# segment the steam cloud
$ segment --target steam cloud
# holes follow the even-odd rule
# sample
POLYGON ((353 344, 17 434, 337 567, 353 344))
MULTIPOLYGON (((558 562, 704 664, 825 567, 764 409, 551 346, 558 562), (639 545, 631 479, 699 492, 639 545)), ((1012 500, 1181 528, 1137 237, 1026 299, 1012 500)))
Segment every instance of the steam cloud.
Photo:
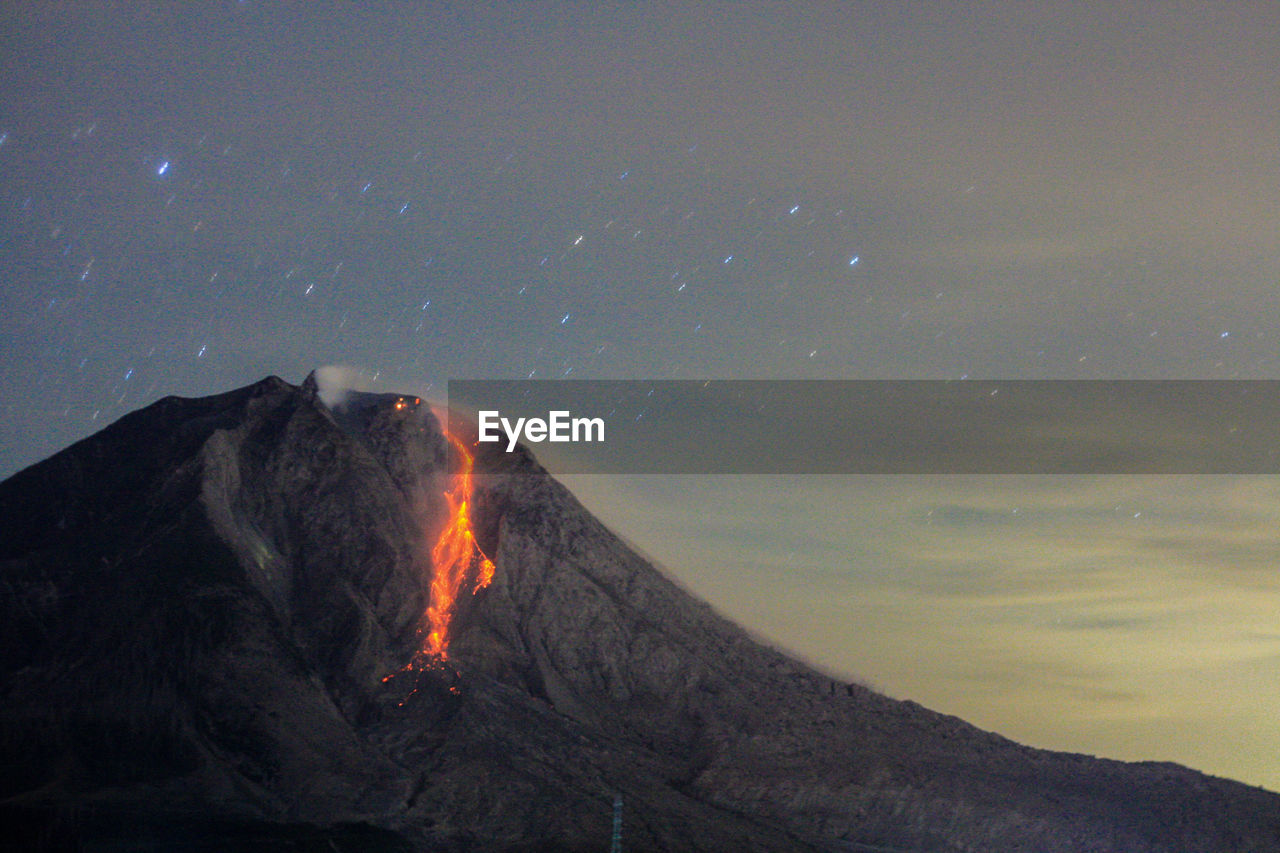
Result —
POLYGON ((352 393, 394 393, 420 397, 425 401, 430 399, 431 384, 418 380, 386 376, 386 371, 364 369, 346 365, 333 364, 320 367, 314 370, 319 396, 323 404, 330 409, 344 405, 352 393))

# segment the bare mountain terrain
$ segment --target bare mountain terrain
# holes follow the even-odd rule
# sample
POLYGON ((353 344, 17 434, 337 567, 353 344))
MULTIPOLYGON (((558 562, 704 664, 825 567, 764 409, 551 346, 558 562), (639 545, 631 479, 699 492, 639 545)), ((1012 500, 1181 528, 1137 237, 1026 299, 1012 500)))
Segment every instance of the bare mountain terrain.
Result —
POLYGON ((1167 764, 1133 764, 1032 749, 921 707, 831 679, 755 640, 679 588, 595 519, 524 450, 478 454, 469 510, 477 546, 496 568, 486 586, 469 562, 450 615, 447 660, 422 654, 440 557, 432 549, 457 511, 448 497, 459 463, 437 418, 413 397, 356 394, 330 408, 311 379, 299 387, 271 378, 209 399, 165 398, 0 484, 0 845, 22 850, 608 850, 615 797, 623 798, 624 850, 733 851, 1280 851, 1280 795, 1167 764))

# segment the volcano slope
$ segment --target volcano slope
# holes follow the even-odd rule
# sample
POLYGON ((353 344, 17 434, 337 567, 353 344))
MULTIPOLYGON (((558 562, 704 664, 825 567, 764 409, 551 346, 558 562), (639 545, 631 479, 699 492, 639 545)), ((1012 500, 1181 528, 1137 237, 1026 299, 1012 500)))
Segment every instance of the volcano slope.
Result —
POLYGON ((477 589, 476 560, 464 566, 449 628, 447 660, 423 656, 433 573, 432 546, 451 518, 447 494, 458 473, 439 421, 413 397, 359 394, 326 406, 310 377, 300 388, 271 377, 247 388, 204 399, 166 398, 0 484, 0 843, 14 850, 608 850, 615 797, 623 801, 623 845, 626 850, 1043 851, 1280 851, 1280 796, 1169 764, 1130 764, 1027 748, 948 716, 833 680, 761 644, 674 585, 596 520, 524 450, 479 454, 469 508, 479 549, 497 566, 491 584, 477 589))

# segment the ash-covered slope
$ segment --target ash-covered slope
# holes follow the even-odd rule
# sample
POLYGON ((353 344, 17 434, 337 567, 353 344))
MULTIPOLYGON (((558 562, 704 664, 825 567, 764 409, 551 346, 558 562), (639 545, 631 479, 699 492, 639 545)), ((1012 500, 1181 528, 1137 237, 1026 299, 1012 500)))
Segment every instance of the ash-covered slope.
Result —
POLYGON ((609 847, 614 796, 623 797, 625 850, 1280 851, 1280 796, 1165 764, 1133 765, 1028 749, 954 719, 831 680, 759 644, 676 587, 597 522, 525 453, 478 456, 473 513, 479 545, 497 565, 492 583, 455 607, 447 664, 405 672, 419 649, 432 572, 431 547, 446 521, 447 443, 435 418, 412 398, 362 395, 331 411, 310 380, 299 388, 273 378, 229 394, 198 400, 166 399, 0 484, 0 820, 14 849, 603 850, 609 847))

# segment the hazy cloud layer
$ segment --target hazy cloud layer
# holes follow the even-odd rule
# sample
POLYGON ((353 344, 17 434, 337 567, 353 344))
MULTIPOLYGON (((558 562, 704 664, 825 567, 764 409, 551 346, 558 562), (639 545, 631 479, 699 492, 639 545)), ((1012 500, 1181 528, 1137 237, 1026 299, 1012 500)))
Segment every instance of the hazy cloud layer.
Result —
POLYGON ((691 477, 612 479, 587 476, 572 479, 575 488, 684 582, 739 620, 840 677, 864 679, 896 696, 908 697, 1037 745, 1132 758, 1161 757, 1280 789, 1271 757, 1280 746, 1280 704, 1263 686, 1280 677, 1280 570, 1280 482, 1264 477, 691 477))

